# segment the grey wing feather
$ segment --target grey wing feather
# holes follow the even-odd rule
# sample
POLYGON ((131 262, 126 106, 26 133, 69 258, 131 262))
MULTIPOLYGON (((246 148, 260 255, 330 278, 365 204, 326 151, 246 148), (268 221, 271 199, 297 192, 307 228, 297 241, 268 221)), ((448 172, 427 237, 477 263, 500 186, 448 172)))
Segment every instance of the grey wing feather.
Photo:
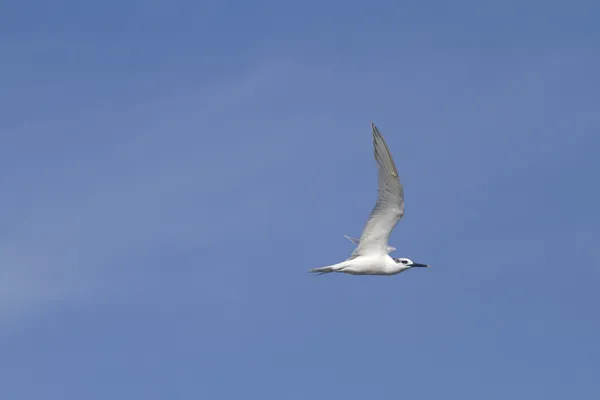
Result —
MULTIPOLYGON (((343 235, 354 244, 357 245, 360 243, 360 239, 347 236, 348 235, 343 235)), ((396 248, 388 245, 387 248, 387 252, 388 254, 396 250, 396 248)))
POLYGON ((351 255, 351 258, 368 253, 386 253, 388 248, 388 239, 390 234, 398 222, 404 214, 404 193, 399 177, 398 172, 387 145, 383 137, 376 126, 372 122, 372 131, 373 137, 374 153, 378 168, 378 198, 375 206, 370 215, 360 238, 358 246, 351 255))
POLYGON ((359 239, 350 237, 346 235, 343 235, 354 244, 357 245, 359 244, 359 239))

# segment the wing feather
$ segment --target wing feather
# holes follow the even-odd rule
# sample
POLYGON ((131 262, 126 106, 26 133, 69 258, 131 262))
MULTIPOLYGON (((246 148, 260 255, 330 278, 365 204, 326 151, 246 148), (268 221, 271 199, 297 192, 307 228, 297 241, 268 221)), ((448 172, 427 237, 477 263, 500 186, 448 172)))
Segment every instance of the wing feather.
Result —
POLYGON ((378 168, 378 198, 375 206, 370 215, 360 238, 358 246, 351 255, 351 259, 360 255, 377 253, 386 254, 388 249, 388 238, 395 226, 404 214, 404 195, 403 188, 400 181, 398 172, 388 147, 383 137, 376 126, 372 122, 372 131, 373 137, 374 153, 378 168))
MULTIPOLYGON (((343 235, 354 244, 357 245, 360 243, 360 239, 347 236, 348 235, 343 235)), ((395 251, 396 249, 395 247, 391 246, 388 245, 386 250, 388 254, 395 251)))

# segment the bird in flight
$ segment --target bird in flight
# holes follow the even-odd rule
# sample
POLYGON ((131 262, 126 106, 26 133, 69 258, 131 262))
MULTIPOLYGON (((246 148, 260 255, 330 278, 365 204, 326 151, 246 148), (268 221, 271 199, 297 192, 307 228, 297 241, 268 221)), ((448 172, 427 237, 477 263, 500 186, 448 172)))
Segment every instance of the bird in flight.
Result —
POLYGON ((308 271, 318 274, 323 274, 335 272, 357 275, 394 275, 415 267, 430 267, 425 264, 416 263, 407 258, 392 258, 388 254, 396 249, 388 245, 388 239, 393 229, 404 214, 404 193, 394 161, 383 137, 373 122, 372 129, 374 153, 378 168, 378 198, 376 204, 369 217, 360 239, 345 236, 357 246, 348 259, 340 263, 318 268, 314 268, 308 271))

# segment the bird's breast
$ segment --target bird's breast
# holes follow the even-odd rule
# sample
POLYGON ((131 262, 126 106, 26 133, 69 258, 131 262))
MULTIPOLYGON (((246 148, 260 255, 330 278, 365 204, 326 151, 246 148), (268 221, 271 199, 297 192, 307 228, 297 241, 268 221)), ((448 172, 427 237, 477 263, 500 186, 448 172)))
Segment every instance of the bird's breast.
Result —
POLYGON ((351 260, 348 262, 348 266, 343 269, 343 272, 354 274, 383 275, 387 275, 394 273, 390 267, 396 266, 392 259, 386 260, 390 257, 386 255, 386 257, 373 256, 361 256, 351 260), (388 262, 392 260, 392 265, 388 262))

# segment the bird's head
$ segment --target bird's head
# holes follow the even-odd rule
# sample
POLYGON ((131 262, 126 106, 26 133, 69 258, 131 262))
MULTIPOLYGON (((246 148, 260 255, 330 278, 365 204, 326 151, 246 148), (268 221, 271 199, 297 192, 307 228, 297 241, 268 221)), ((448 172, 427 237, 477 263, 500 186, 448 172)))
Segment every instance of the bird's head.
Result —
POLYGON ((411 260, 407 258, 395 258, 394 261, 398 264, 403 265, 406 269, 414 267, 429 267, 429 265, 425 264, 416 263, 411 260))

